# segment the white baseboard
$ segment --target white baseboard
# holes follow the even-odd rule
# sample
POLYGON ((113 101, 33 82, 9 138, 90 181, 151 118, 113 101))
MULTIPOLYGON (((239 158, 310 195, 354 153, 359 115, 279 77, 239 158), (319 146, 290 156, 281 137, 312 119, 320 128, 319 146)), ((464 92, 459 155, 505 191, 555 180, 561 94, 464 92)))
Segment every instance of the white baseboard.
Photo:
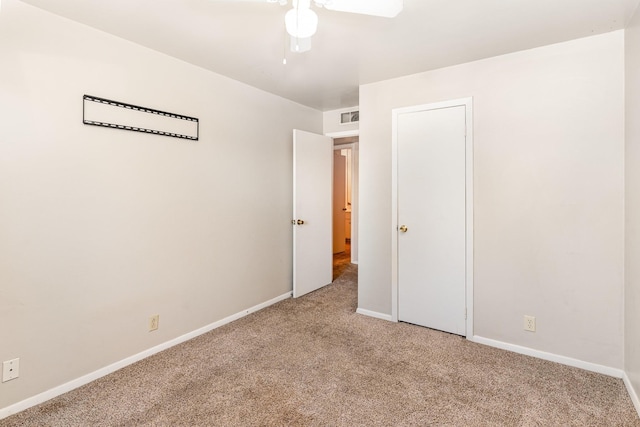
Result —
POLYGON ((375 318, 389 321, 393 321, 391 315, 389 315, 364 309, 360 308, 357 308, 356 313, 367 316, 375 318))
POLYGON ((576 359, 551 353, 513 344, 503 342, 474 335, 470 341, 482 344, 542 359, 602 374, 618 378, 623 378, 624 371, 623 370, 576 359))
POLYGON ((290 298, 293 293, 289 292, 287 293, 232 315, 203 327, 131 356, 78 378, 4 408, 0 408, 0 420, 14 414, 39 404, 91 382, 102 377, 157 353, 184 342, 246 316, 283 300, 290 298))
POLYGON ((629 378, 625 371, 623 374, 623 380, 624 382, 631 399, 637 412, 640 418, 640 399, 629 378))

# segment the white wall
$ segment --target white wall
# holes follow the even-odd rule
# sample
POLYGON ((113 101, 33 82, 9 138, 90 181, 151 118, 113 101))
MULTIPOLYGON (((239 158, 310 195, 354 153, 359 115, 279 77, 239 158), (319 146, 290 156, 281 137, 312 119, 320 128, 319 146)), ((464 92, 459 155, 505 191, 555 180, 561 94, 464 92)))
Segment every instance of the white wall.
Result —
POLYGON ((474 321, 475 335, 618 369, 623 367, 623 279, 624 33, 620 31, 362 86, 360 93, 360 206, 359 309, 390 315, 391 309, 391 109, 465 97, 474 97, 474 233, 475 281, 474 321), (523 331, 524 314, 537 316, 537 333, 523 331))
POLYGON ((0 384, 0 409, 235 313, 291 291, 292 127, 322 133, 322 113, 12 0, 3 0, 0 22, 0 324, 0 361, 20 357, 21 378, 0 384), (94 95, 200 118, 200 140, 196 142, 82 125, 82 94, 94 95), (160 314, 160 330, 147 333, 148 316, 160 314))
POLYGON ((352 107, 328 111, 323 112, 323 134, 339 133, 346 132, 352 133, 359 130, 359 122, 354 123, 340 124, 341 114, 345 112, 357 111, 359 107, 357 106, 352 107))
POLYGON ((626 210, 625 275, 626 286, 625 291, 625 371, 633 390, 635 404, 638 411, 640 413, 640 360, 640 265, 637 261, 640 257, 640 119, 640 54, 640 10, 636 12, 625 32, 626 94, 626 123, 625 206, 626 210))

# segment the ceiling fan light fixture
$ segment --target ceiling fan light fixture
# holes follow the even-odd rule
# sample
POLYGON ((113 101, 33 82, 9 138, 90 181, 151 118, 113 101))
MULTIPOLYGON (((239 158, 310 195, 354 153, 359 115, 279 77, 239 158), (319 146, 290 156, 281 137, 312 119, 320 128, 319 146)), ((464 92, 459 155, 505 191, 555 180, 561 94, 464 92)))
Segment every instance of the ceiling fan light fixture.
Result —
POLYGON ((287 33, 293 37, 304 39, 313 36, 317 30, 318 20, 318 16, 312 9, 298 7, 288 11, 285 16, 285 24, 287 33))

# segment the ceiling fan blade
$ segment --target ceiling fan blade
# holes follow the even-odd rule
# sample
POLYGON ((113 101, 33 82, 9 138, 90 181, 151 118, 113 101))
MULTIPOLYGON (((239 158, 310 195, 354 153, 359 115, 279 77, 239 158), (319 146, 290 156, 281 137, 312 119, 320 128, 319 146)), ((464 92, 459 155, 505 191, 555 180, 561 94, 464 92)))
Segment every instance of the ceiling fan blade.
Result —
POLYGON ((326 9, 341 12, 346 12, 390 18, 397 16, 403 10, 403 0, 320 0, 315 3, 323 5, 326 9))

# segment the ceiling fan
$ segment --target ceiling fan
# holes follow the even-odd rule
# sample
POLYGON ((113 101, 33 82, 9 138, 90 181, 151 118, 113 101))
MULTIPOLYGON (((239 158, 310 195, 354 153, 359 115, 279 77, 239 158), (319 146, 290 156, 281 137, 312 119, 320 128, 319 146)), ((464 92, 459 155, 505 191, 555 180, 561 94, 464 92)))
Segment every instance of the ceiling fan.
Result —
MULTIPOLYGON (((311 8, 312 0, 296 0, 292 0, 292 8, 285 14, 285 28, 291 39, 290 47, 292 52, 304 52, 310 50, 311 46, 311 37, 316 33, 318 22, 318 16, 311 8)), ((328 10, 391 18, 396 16, 403 10, 403 0, 313 0, 315 7, 323 7, 328 10)), ((236 1, 243 1, 277 3, 283 6, 287 5, 288 0, 233 0, 236 1)))

